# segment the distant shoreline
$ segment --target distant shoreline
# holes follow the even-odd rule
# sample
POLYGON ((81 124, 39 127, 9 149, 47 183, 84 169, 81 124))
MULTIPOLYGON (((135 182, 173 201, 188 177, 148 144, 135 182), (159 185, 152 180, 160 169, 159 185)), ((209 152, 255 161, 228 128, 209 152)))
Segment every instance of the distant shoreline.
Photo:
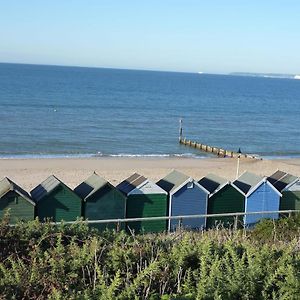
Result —
POLYGON ((289 74, 271 73, 258 73, 240 72, 232 72, 228 74, 234 76, 258 77, 263 78, 265 78, 290 79, 299 79, 299 75, 295 74, 289 74))

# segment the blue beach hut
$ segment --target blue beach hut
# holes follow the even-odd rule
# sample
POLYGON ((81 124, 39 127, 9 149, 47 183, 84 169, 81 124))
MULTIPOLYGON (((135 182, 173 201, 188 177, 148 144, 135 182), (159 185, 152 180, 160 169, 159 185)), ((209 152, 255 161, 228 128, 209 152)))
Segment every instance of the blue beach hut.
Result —
MULTIPOLYGON (((167 192, 169 196, 169 216, 195 215, 206 214, 207 212, 207 204, 209 192, 196 181, 192 178, 175 170, 174 170, 156 183, 159 186, 167 192)), ((206 218, 202 218, 190 219, 183 219, 181 225, 186 228, 194 229, 199 228, 205 228, 206 224, 206 218)), ((168 230, 174 230, 178 226, 179 222, 178 220, 169 220, 168 225, 168 230)))
MULTIPOLYGON (((259 212, 278 211, 279 209, 281 193, 264 177, 259 176, 249 172, 245 172, 237 179, 232 183, 245 197, 245 212, 259 212)), ((262 219, 267 218, 274 219, 278 219, 279 215, 278 213, 263 213, 265 214, 244 215, 244 225, 248 226, 257 222, 262 219)))

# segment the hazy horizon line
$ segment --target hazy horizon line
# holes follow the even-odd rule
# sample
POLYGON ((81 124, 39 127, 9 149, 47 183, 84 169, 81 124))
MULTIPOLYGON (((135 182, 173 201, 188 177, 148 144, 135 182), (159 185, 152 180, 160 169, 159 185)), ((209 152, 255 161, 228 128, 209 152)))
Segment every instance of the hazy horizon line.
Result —
POLYGON ((80 65, 58 64, 37 63, 19 62, 18 62, 0 61, 0 64, 5 64, 26 65, 39 66, 62 67, 79 68, 102 69, 123 70, 134 71, 138 71, 159 72, 178 73, 199 74, 222 75, 246 74, 262 74, 285 75, 289 75, 293 76, 299 74, 293 73, 271 72, 267 72, 241 71, 219 72, 209 72, 198 70, 200 71, 188 71, 172 70, 150 69, 146 68, 144 69, 140 68, 120 67, 95 66, 84 65, 80 65))

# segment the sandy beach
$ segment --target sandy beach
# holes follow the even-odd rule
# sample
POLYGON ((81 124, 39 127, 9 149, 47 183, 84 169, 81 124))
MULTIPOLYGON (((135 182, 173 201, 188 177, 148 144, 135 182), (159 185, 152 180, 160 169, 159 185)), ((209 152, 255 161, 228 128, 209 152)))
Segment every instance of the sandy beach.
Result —
MULTIPOLYGON (((137 172, 147 177, 151 180, 156 181, 160 179, 173 169, 176 169, 198 180, 207 174, 211 172, 231 180, 235 179, 237 166, 237 160, 229 158, 214 158, 204 159, 182 158, 100 158, 72 159, 65 158, 63 159, 0 159, 0 178, 8 177, 24 188, 25 190, 29 191, 49 176, 53 174, 63 181, 71 188, 73 188, 83 181, 94 171, 115 185, 135 172, 137 172)), ((247 170, 256 174, 268 176, 278 169, 300 176, 300 159, 270 160, 258 160, 240 159, 239 175, 247 170)))

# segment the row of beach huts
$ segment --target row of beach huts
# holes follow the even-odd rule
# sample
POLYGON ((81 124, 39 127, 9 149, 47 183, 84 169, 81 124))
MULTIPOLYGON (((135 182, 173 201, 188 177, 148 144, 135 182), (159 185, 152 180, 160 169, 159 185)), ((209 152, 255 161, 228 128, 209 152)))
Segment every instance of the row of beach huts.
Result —
MULTIPOLYGON (((172 216, 179 216, 251 212, 272 212, 282 210, 300 210, 300 181, 298 177, 279 170, 267 178, 248 172, 243 173, 239 178, 232 182, 213 174, 209 174, 198 181, 178 171, 174 170, 156 183, 136 173, 131 176, 116 186, 113 185, 95 173, 79 185, 73 190, 53 175, 48 178, 28 193, 18 185, 8 178, 4 178, 0 183, 0 219, 9 210, 11 224, 21 220, 28 221, 38 217, 41 222, 49 219, 55 222, 63 221, 74 221, 80 217, 90 220, 99 220, 172 216)), ((221 217, 217 216, 212 218, 201 217, 178 220, 152 220, 121 223, 121 228, 134 230, 136 232, 161 232, 167 230, 175 230, 179 225, 190 229, 211 228, 220 223, 227 225, 234 221, 233 217, 221 217)), ((263 218, 278 218, 280 213, 265 213, 263 214, 251 214, 239 217, 240 223, 244 226, 250 226, 263 218)), ((112 228, 117 226, 113 223, 107 224, 94 224, 99 229, 112 228)))

